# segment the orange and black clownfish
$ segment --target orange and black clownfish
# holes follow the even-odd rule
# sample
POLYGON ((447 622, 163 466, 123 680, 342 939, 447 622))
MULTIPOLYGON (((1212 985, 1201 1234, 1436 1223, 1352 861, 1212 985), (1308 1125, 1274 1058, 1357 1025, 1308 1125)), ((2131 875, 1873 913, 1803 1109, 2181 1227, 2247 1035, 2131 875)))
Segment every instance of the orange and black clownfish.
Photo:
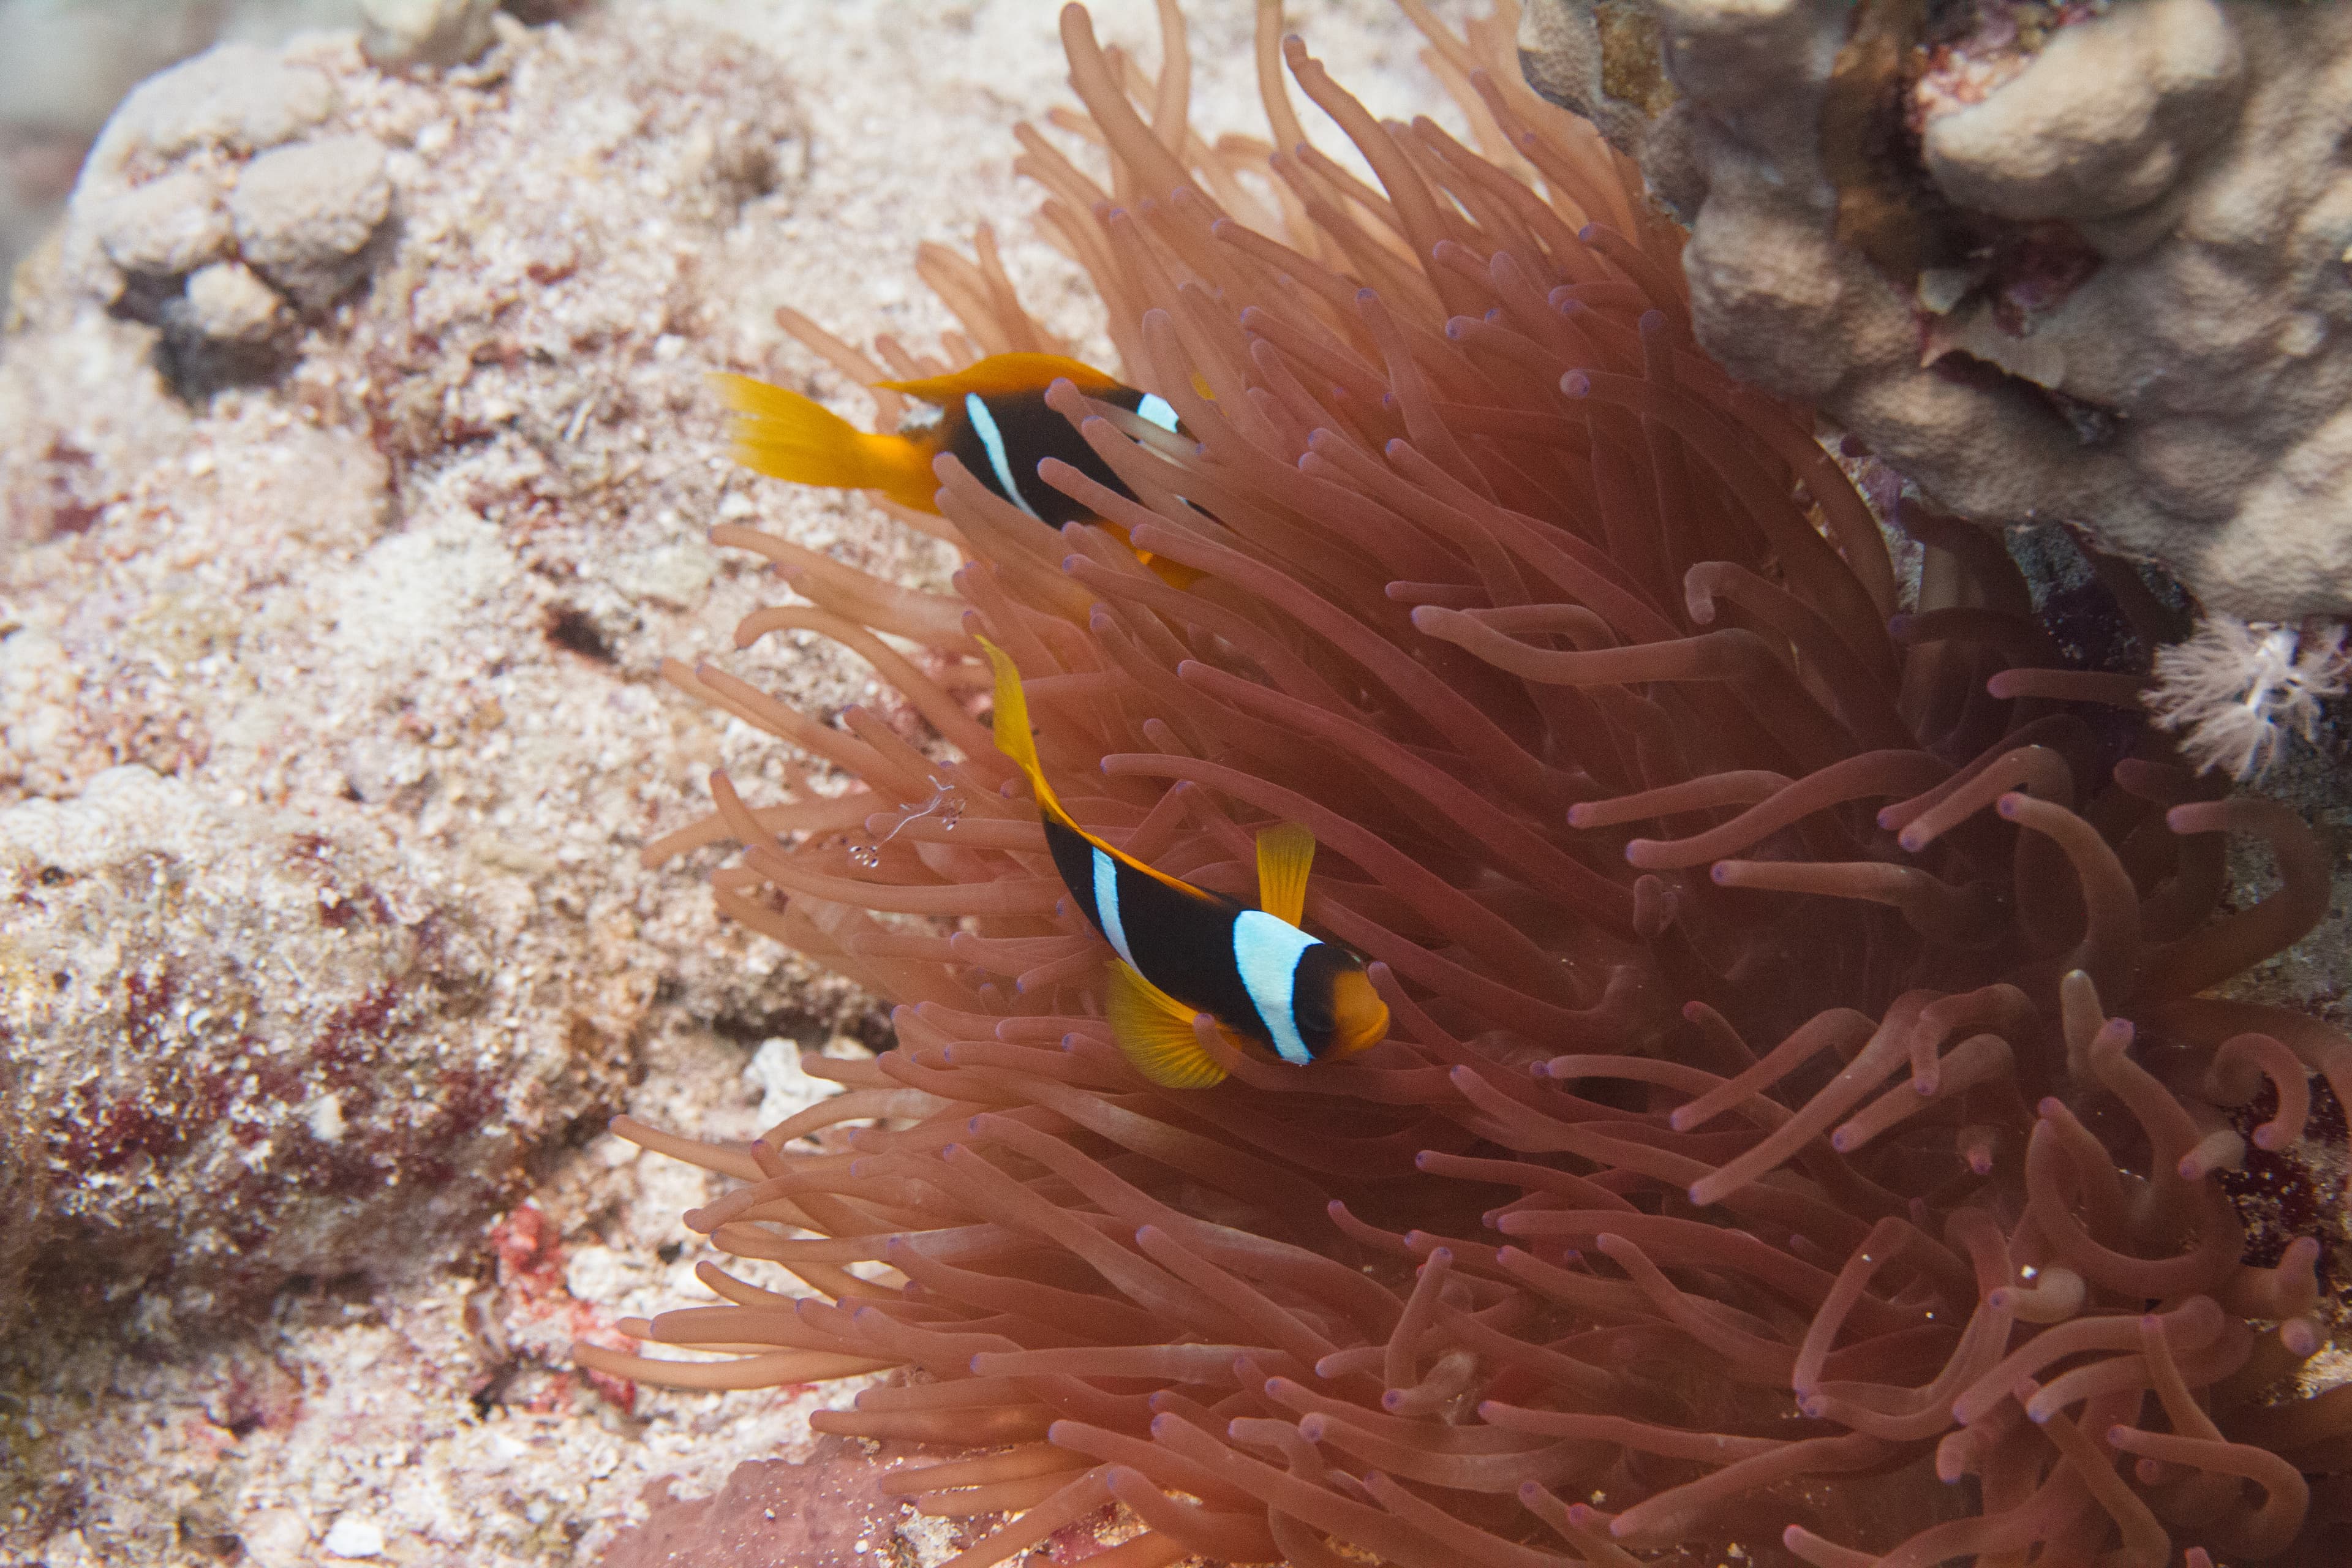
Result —
POLYGON ((1048 847, 1070 897, 1118 955, 1109 973, 1108 1016, 1121 1052, 1145 1078, 1166 1088, 1209 1088, 1227 1075, 1201 1047, 1193 1025, 1195 1012, 1210 1014, 1227 1031, 1297 1067, 1348 1056, 1384 1038, 1391 1016, 1356 954, 1299 929, 1315 839, 1297 823, 1268 828, 1258 837, 1259 908, 1255 910, 1147 866, 1080 827, 1059 805, 1036 756, 1019 672, 1004 650, 981 638, 994 672, 996 745, 1026 773, 1038 803, 1048 847))
MULTIPOLYGON (((738 416, 733 449, 740 463, 772 477, 814 486, 875 489, 910 508, 936 514, 934 459, 951 454, 989 489, 1038 521, 1057 528, 1073 521, 1097 522, 1125 541, 1127 532, 1043 481, 1036 471, 1045 458, 1058 458, 1118 494, 1132 494, 1066 418, 1046 405, 1045 394, 1055 379, 1068 379, 1086 396, 1120 407, 1165 430, 1183 433, 1171 405, 1070 357, 1023 352, 991 356, 942 377, 875 384, 934 406, 938 416, 889 436, 862 431, 804 396, 775 385, 729 374, 712 378, 738 416)), ((1139 552, 1145 563, 1175 586, 1189 586, 1200 574, 1139 552)))

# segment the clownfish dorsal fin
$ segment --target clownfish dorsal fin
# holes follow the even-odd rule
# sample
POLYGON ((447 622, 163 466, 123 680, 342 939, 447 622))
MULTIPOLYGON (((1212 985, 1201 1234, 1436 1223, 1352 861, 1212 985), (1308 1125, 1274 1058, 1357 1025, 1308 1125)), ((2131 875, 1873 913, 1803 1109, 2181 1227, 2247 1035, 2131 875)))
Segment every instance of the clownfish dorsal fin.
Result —
POLYGON ((1027 778, 1041 806, 1057 817, 1068 820, 1045 775, 1035 749, 1021 676, 1011 657, 996 644, 983 637, 976 638, 992 665, 994 680, 993 733, 998 749, 1017 764, 1027 778))
POLYGON ((955 407, 968 395, 976 394, 984 399, 1024 394, 1042 394, 1055 379, 1067 378, 1083 393, 1093 395, 1116 389, 1120 384, 1105 373, 1067 356, 1034 353, 1014 353, 992 355, 942 376, 906 381, 883 381, 873 384, 942 407, 955 407))
POLYGON ((1124 961, 1114 961, 1109 971, 1107 1012, 1118 1046, 1129 1063, 1150 1082, 1170 1089, 1202 1089, 1215 1085, 1228 1075, 1203 1052, 1195 1030, 1194 1011, 1165 994, 1124 961))
POLYGON ((1318 844, 1312 832, 1300 823, 1286 822, 1264 829, 1255 839, 1259 884, 1259 906, 1263 911, 1294 927, 1301 924, 1309 874, 1318 844))

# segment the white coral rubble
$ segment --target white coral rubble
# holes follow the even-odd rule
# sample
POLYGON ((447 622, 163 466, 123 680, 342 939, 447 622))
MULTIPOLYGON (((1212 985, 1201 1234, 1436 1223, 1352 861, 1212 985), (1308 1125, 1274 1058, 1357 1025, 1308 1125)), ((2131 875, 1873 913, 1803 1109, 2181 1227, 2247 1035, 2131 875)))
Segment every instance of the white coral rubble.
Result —
POLYGON ((2294 626, 2252 624, 2223 614, 2207 616, 2189 641, 2159 650, 2156 659, 2157 684, 2147 700, 2159 727, 2182 732, 2182 748, 2203 772, 2219 768, 2242 780, 2261 775, 2275 762, 2290 732, 2309 743, 2315 739, 2324 704, 2345 694, 2352 676, 2352 655, 2342 623, 2301 629, 2294 626))

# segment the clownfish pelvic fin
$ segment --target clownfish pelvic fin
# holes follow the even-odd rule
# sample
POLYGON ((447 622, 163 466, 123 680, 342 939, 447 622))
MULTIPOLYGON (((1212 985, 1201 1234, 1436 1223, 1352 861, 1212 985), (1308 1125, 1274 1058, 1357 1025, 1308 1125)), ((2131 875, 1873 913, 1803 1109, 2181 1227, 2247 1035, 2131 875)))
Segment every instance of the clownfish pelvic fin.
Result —
POLYGON ((1117 1044, 1130 1065, 1150 1082, 1164 1088, 1185 1089, 1209 1088, 1223 1080, 1228 1074, 1202 1050, 1196 1030, 1195 1011, 1165 994, 1126 962, 1113 962, 1108 973, 1107 1013, 1117 1044))
POLYGON ((916 510, 933 513, 939 484, 930 466, 936 454, 930 444, 906 437, 880 435, 861 430, 809 398, 781 387, 740 375, 718 373, 709 379, 737 416, 733 437, 735 460, 759 472, 793 482, 828 488, 874 489, 916 510))

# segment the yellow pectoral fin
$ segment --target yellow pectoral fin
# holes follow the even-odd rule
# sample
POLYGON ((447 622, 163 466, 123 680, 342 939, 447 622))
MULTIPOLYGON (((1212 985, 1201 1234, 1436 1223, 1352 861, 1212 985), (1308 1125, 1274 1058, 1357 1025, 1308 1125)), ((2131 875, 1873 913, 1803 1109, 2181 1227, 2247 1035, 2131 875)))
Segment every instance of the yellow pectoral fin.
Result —
POLYGON ((1055 379, 1068 378, 1083 394, 1098 395, 1120 384, 1107 374, 1069 357, 1036 353, 1013 353, 990 356, 946 375, 918 380, 880 382, 875 384, 943 408, 958 405, 966 395, 976 393, 984 398, 1045 392, 1055 379))
POLYGON ((1227 1074, 1202 1050, 1194 1026, 1194 1011, 1169 996, 1126 963, 1114 961, 1108 977, 1108 1016, 1119 1048, 1132 1066, 1152 1083, 1171 1089, 1203 1089, 1222 1081, 1227 1074))
POLYGON ((1171 586, 1187 591, 1206 574, 1150 552, 1137 552, 1139 561, 1171 586))
POLYGON ((1301 923, 1310 869, 1318 844, 1310 829, 1294 822, 1285 822, 1261 831, 1256 841, 1260 909, 1293 927, 1301 923))
POLYGON ((709 379, 737 416, 733 436, 733 455, 740 463, 772 477, 818 487, 876 489, 918 510, 936 511, 937 480, 930 468, 932 451, 918 440, 862 431, 814 401, 790 390, 739 375, 719 374, 709 379))
POLYGON ((1206 574, 1151 552, 1134 549, 1129 530, 1122 524, 1108 520, 1097 520, 1097 524, 1129 549, 1139 562, 1172 587, 1188 590, 1206 574))

